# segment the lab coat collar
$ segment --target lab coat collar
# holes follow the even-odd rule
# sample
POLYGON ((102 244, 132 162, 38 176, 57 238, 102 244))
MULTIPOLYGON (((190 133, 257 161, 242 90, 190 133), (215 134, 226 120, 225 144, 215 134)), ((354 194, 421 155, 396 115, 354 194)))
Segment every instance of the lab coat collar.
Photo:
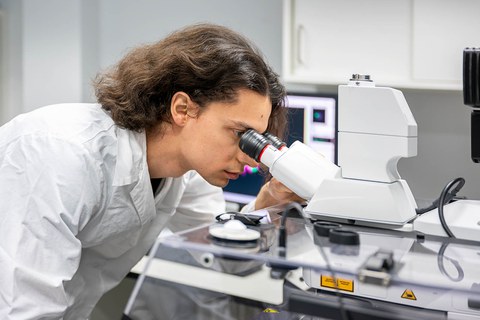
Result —
POLYGON ((136 132, 116 127, 117 143, 117 159, 113 181, 113 186, 121 186, 138 182, 138 181, 144 173, 147 168, 146 153, 146 136, 144 131, 140 132, 136 132))

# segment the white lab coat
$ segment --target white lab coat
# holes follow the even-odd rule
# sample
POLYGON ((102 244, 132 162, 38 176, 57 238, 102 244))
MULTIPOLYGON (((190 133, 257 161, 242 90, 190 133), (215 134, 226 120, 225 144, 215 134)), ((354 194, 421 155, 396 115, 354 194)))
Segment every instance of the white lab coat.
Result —
POLYGON ((147 166, 145 134, 122 129, 116 126, 108 115, 96 104, 63 104, 45 107, 17 117, 0 128, 0 319, 86 319, 102 295, 120 282, 135 264, 148 250, 160 232, 168 224, 174 230, 212 221, 215 215, 226 210, 221 189, 210 185, 193 170, 181 177, 165 179, 162 187, 154 199, 147 166))

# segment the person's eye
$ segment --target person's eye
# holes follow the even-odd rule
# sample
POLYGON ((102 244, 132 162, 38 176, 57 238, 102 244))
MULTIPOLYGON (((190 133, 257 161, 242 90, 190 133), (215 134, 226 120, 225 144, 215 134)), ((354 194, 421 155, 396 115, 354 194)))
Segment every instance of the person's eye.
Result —
POLYGON ((245 132, 245 130, 236 130, 234 129, 233 131, 235 136, 239 138, 241 138, 241 137, 245 132))

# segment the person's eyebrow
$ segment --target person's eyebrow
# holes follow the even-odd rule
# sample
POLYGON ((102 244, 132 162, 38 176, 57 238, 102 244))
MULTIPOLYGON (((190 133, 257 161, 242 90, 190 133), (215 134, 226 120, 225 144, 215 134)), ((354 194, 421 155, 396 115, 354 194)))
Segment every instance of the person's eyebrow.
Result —
MULTIPOLYGON (((240 127, 246 131, 250 129, 252 129, 258 132, 258 130, 254 128, 253 128, 248 124, 242 121, 233 121, 233 124, 236 126, 240 127)), ((263 133, 262 131, 261 134, 265 133, 266 131, 267 133, 266 129, 263 133)))
POLYGON ((250 125, 244 122, 240 121, 233 121, 233 124, 238 127, 244 129, 246 130, 244 131, 250 130, 248 129, 253 129, 250 125))

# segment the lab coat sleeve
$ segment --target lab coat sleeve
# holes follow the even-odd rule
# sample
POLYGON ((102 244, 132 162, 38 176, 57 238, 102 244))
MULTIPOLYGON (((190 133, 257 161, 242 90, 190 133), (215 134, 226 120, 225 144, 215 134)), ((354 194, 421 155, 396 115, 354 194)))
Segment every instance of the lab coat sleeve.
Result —
POLYGON ((243 213, 248 213, 254 211, 255 211, 255 203, 256 199, 254 199, 248 203, 241 208, 240 212, 243 213))
POLYGON ((195 171, 188 171, 186 178, 186 187, 182 197, 174 215, 167 226, 173 233, 179 231, 198 226, 202 224, 211 223, 215 221, 215 216, 225 212, 226 206, 222 189, 218 187, 211 185, 205 180, 195 171))
POLYGON ((46 136, 23 136, 6 145, 0 146, 0 309, 0 319, 61 319, 67 307, 73 303, 73 297, 69 297, 64 289, 64 283, 70 280, 78 268, 82 246, 76 235, 88 221, 92 213, 99 210, 101 187, 99 175, 99 167, 81 145, 46 136))

